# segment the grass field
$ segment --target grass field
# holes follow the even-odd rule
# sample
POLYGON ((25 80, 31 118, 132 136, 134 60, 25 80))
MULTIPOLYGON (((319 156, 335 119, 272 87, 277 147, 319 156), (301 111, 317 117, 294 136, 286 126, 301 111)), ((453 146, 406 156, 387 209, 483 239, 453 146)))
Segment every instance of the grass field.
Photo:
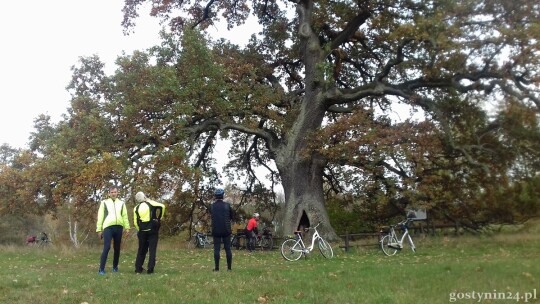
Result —
POLYGON ((284 261, 278 250, 250 254, 242 250, 233 250, 233 271, 213 273, 212 249, 185 249, 182 242, 171 239, 162 240, 158 250, 158 261, 155 274, 136 275, 133 269, 136 247, 133 239, 128 242, 122 253, 119 273, 111 273, 112 250, 109 256, 106 276, 98 276, 97 271, 101 248, 97 247, 83 249, 22 247, 0 247, 0 303, 184 303, 449 303, 514 303, 537 302, 540 297, 540 237, 535 233, 515 233, 478 237, 457 237, 415 238, 419 252, 413 254, 408 247, 394 257, 385 257, 377 247, 364 247, 344 253, 334 244, 336 257, 327 261, 317 251, 308 258, 293 262, 284 261))

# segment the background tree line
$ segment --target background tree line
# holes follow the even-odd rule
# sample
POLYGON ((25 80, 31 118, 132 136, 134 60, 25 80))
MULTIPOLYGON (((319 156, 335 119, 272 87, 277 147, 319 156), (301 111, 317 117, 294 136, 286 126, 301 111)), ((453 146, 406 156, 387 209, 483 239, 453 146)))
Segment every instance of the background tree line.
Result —
MULTIPOLYGON (((68 214, 68 223, 90 222, 108 184, 119 185, 127 199, 140 189, 170 205, 170 226, 191 227, 193 222, 204 217, 214 186, 225 183, 240 195, 234 201, 240 205, 256 202, 273 211, 269 217, 280 223, 281 233, 294 230, 304 215, 313 223, 323 221, 323 230, 332 238, 344 230, 371 229, 413 207, 426 207, 434 220, 458 222, 474 230, 492 223, 516 223, 538 214, 540 149, 538 72, 539 48, 539 5, 530 1, 285 1, 269 1, 225 1, 189 4, 184 2, 152 3, 152 14, 170 22, 170 31, 163 31, 161 45, 118 57, 114 74, 105 75, 104 65, 96 55, 79 59, 67 89, 72 94, 71 105, 61 121, 53 124, 46 115, 36 118, 28 149, 21 150, 2 145, 0 188, 2 214, 68 214), (243 48, 224 40, 211 41, 203 32, 221 17, 231 27, 244 22, 249 15, 256 17, 262 30, 243 48), (217 168, 217 159, 226 155, 229 161, 224 168, 217 168), (283 203, 275 196, 278 186, 283 188, 283 203), (234 143, 225 151, 222 139, 234 143)), ((134 24, 142 1, 126 1, 124 24, 128 32, 134 24)))

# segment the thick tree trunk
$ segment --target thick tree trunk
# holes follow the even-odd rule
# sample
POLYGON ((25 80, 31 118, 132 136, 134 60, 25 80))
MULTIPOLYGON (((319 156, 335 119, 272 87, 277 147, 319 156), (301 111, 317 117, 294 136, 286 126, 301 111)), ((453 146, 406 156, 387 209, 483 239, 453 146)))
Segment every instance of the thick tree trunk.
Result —
POLYGON ((315 161, 295 160, 290 158, 288 165, 280 166, 283 187, 285 194, 285 204, 282 217, 283 223, 281 235, 292 235, 300 226, 307 227, 312 227, 320 223, 318 230, 325 239, 332 241, 337 240, 337 236, 330 223, 327 211, 324 202, 322 173, 323 167, 315 161))
POLYGON ((312 95, 311 103, 304 102, 298 119, 288 134, 286 141, 277 151, 275 159, 276 165, 280 173, 285 194, 285 205, 283 215, 282 235, 289 235, 296 231, 300 225, 313 227, 320 222, 318 229, 325 238, 332 241, 338 238, 330 223, 324 200, 323 177, 323 171, 327 163, 326 159, 307 149, 310 133, 318 129, 322 123, 325 111, 321 103, 312 95))
POLYGON ((324 86, 321 84, 325 77, 319 67, 325 63, 326 53, 320 46, 319 37, 311 29, 311 25, 314 2, 308 1, 298 2, 297 9, 299 17, 299 35, 303 52, 303 62, 305 66, 305 92, 299 113, 294 124, 287 134, 282 146, 278 150, 275 159, 277 167, 280 173, 285 194, 285 204, 283 218, 282 235, 290 235, 301 226, 308 226, 312 227, 320 223, 318 230, 327 240, 334 241, 339 239, 330 223, 324 200, 323 177, 323 171, 326 165, 327 161, 308 148, 309 135, 321 127, 327 108, 323 99, 324 86))

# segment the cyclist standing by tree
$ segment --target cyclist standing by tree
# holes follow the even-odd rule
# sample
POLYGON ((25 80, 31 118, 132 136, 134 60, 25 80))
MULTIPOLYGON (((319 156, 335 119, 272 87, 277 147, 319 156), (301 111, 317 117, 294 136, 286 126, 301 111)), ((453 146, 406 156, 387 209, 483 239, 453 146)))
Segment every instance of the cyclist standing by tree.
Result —
POLYGON ((153 274, 156 261, 156 254, 159 235, 159 231, 165 208, 164 204, 148 199, 143 192, 139 192, 135 195, 135 199, 138 204, 134 207, 134 225, 138 231, 137 235, 138 239, 138 250, 135 265, 135 273, 143 273, 143 266, 146 255, 149 251, 149 256, 147 268, 147 274, 153 274))
POLYGON ((248 240, 247 248, 250 252, 254 252, 255 250, 255 246, 256 238, 258 234, 258 228, 257 223, 259 220, 260 215, 258 213, 254 213, 252 218, 248 221, 248 223, 246 227, 246 236, 248 240))
POLYGON ((105 267, 108 255, 111 245, 111 239, 113 242, 114 255, 112 272, 118 272, 118 267, 121 247, 122 235, 128 233, 130 228, 127 209, 124 201, 118 199, 118 188, 112 185, 109 189, 109 198, 101 201, 97 216, 96 231, 98 233, 98 237, 104 241, 104 245, 100 260, 99 275, 105 275, 105 267))
POLYGON ((223 242, 226 255, 227 265, 228 270, 231 270, 232 262, 231 239, 232 230, 231 229, 231 222, 233 218, 233 211, 229 203, 223 201, 225 191, 221 188, 216 188, 214 194, 215 200, 211 207, 211 211, 212 233, 214 245, 214 259, 215 267, 212 271, 219 271, 220 251, 221 243, 223 242))

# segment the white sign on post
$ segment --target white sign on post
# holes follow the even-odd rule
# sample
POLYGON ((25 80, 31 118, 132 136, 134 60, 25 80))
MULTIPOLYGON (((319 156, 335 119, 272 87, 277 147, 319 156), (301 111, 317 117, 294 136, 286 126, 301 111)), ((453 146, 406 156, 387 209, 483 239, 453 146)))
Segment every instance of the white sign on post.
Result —
POLYGON ((415 209, 416 208, 411 208, 406 210, 407 218, 413 220, 426 220, 427 218, 427 212, 425 208, 421 208, 415 209))

